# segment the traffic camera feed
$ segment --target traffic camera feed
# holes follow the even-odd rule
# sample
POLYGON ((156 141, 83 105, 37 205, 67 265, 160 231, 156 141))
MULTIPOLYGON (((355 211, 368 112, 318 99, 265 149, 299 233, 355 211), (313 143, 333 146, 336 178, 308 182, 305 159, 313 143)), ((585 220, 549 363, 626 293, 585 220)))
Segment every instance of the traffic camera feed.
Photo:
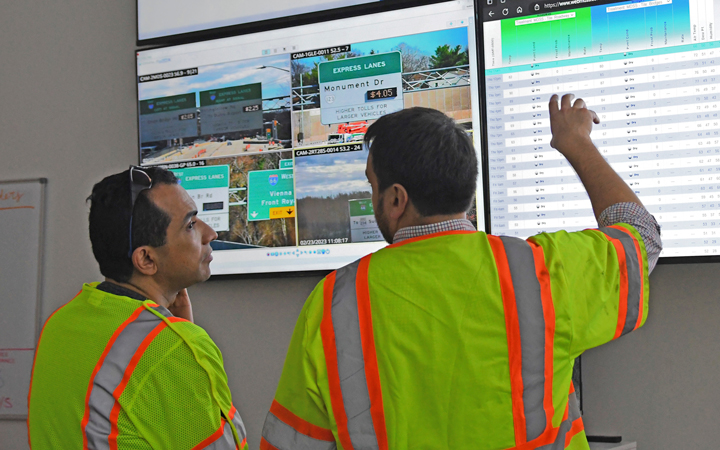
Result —
MULTIPOLYGON (((317 24, 199 43, 138 52, 138 103, 141 164, 162 166, 174 171, 197 205, 200 217, 218 232, 212 266, 214 274, 324 270, 338 268, 386 245, 375 221, 370 186, 364 174, 368 153, 362 142, 369 126, 384 115, 414 106, 434 107, 452 118, 472 136, 479 150, 479 134, 473 131, 479 125, 474 38, 472 3, 464 0, 324 23, 319 33, 317 24)), ((479 204, 468 217, 476 223, 479 204)))
POLYGON ((225 156, 246 152, 276 150, 290 147, 290 66, 285 56, 275 56, 201 66, 193 69, 193 75, 169 76, 156 80, 140 77, 138 87, 139 101, 141 159, 143 164, 167 163, 191 159, 225 156))

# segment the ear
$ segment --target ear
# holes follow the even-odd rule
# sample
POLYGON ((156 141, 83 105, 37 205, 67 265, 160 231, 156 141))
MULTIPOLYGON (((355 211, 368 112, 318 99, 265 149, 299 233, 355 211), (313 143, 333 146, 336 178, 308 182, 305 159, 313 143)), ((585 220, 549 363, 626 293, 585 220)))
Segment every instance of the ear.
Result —
POLYGON ((134 250, 131 259, 136 270, 142 274, 148 276, 152 276, 157 272, 158 268, 156 261, 156 256, 152 248, 148 246, 140 246, 134 250))
POLYGON ((388 188, 384 196, 387 203, 385 205, 385 210, 390 219, 397 220, 401 218, 407 211, 410 201, 407 191, 401 184, 395 183, 388 188))

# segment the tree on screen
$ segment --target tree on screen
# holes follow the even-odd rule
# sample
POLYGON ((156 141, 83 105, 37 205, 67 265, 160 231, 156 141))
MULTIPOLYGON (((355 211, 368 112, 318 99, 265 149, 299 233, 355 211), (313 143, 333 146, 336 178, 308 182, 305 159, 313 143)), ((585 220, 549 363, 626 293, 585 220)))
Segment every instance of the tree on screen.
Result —
POLYGON ((463 51, 462 46, 458 45, 455 48, 451 48, 446 44, 436 48, 434 55, 430 57, 430 67, 434 69, 460 66, 469 64, 469 56, 467 48, 463 51))
POLYGON ((392 49, 402 52, 401 53, 403 73, 423 71, 430 68, 430 57, 424 55, 420 49, 409 45, 403 42, 392 49))

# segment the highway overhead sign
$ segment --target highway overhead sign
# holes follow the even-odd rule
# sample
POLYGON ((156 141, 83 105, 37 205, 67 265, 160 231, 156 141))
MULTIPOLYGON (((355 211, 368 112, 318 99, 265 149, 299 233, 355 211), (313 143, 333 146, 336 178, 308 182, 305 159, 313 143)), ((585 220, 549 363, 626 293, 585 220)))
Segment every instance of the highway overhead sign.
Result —
POLYGON ((215 134, 235 132, 243 132, 262 129, 263 121, 262 98, 262 87, 261 82, 238 86, 199 92, 201 127, 202 134, 215 134))
POLYGON ((294 175, 292 168, 287 169, 259 170, 248 172, 248 221, 255 221, 284 218, 295 217, 294 175))
POLYGON ((229 231, 229 165, 214 165, 177 169, 172 169, 179 181, 181 186, 186 190, 195 203, 198 212, 197 216, 216 231, 229 231))
POLYGON ((318 71, 321 111, 321 122, 326 125, 349 122, 376 119, 387 114, 403 109, 402 78, 402 67, 401 52, 395 51, 358 57, 333 60, 319 63, 318 71))

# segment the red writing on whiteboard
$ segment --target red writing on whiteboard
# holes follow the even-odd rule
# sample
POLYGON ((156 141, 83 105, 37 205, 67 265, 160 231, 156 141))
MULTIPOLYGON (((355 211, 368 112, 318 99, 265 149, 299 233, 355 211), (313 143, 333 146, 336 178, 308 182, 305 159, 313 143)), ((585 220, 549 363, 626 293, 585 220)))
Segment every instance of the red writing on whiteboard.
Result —
POLYGON ((20 200, 24 195, 23 193, 15 191, 4 191, 4 189, 0 189, 0 201, 11 200, 13 200, 19 204, 20 200))
POLYGON ((13 408, 12 399, 8 397, 0 397, 0 409, 9 409, 13 408))

